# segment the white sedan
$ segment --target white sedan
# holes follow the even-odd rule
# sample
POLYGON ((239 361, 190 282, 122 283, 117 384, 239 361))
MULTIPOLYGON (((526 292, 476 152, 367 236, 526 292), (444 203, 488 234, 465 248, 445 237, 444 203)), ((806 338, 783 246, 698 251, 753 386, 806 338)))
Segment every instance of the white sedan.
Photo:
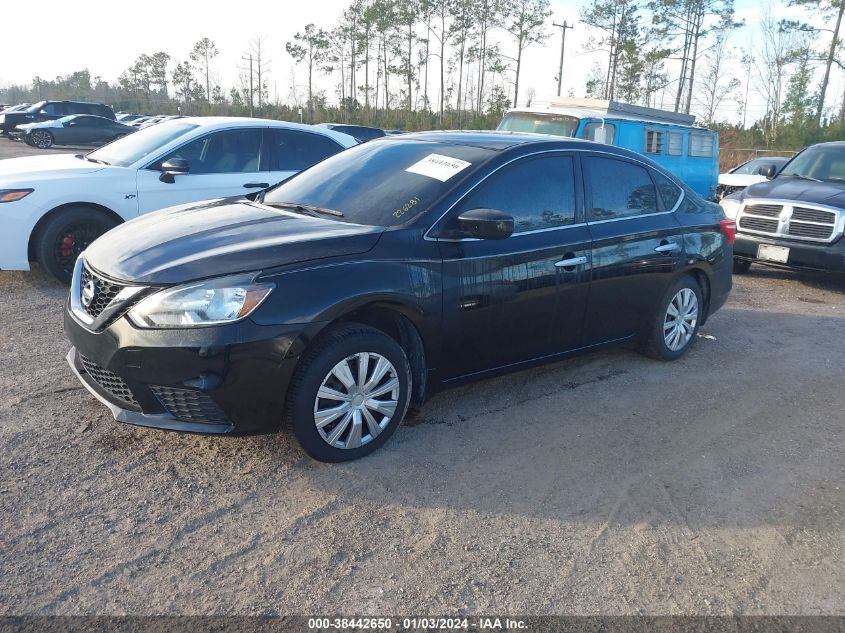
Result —
POLYGON ((0 270, 29 270, 30 261, 35 261, 56 278, 68 283, 77 256, 96 238, 120 223, 151 211, 185 203, 252 193, 284 180, 331 155, 358 143, 353 137, 324 128, 270 120, 243 118, 201 117, 172 120, 144 129, 87 154, 61 154, 0 160, 0 270))

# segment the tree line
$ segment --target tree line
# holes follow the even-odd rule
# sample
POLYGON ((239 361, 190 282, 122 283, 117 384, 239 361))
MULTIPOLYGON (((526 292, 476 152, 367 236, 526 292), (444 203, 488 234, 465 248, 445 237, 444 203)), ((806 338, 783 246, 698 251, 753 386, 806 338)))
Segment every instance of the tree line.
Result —
MULTIPOLYGON (((550 0, 352 0, 332 24, 305 24, 283 47, 291 71, 279 96, 279 76, 272 73, 266 39, 256 38, 248 42, 241 56, 235 84, 226 89, 218 83, 218 47, 209 37, 202 38, 179 60, 166 50, 141 54, 116 80, 109 81, 83 70, 51 80, 35 77, 28 86, 12 86, 0 92, 3 101, 17 102, 64 98, 91 99, 111 104, 117 109, 155 113, 258 115, 309 122, 338 121, 407 129, 494 127, 507 107, 532 104, 536 90, 523 84, 525 51, 552 37, 550 0)), ((753 43, 739 47, 743 24, 736 16, 733 0, 591 0, 580 9, 580 26, 590 34, 583 50, 567 53, 594 52, 598 58, 582 89, 569 94, 622 101, 697 115, 700 123, 723 130, 723 138, 757 147, 799 147, 812 141, 845 137, 845 95, 831 94, 835 74, 845 71, 842 31, 845 0, 784 0, 806 16, 803 21, 775 20, 775 5, 762 7, 753 43), (762 111, 751 111, 750 103, 763 103, 762 111)), ((557 71, 556 56, 548 57, 549 86, 557 71)))

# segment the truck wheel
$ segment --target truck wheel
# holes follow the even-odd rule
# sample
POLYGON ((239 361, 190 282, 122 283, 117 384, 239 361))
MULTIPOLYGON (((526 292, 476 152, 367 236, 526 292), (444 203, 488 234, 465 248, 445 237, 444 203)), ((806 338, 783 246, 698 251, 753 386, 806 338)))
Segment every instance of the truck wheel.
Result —
POLYGON ((751 260, 744 259, 734 258, 733 265, 733 273, 740 275, 748 273, 752 264, 751 260))
POLYGON ((113 219, 99 211, 84 207, 74 207, 57 212, 44 224, 36 238, 35 247, 36 258, 45 271, 64 284, 70 284, 73 269, 77 258, 92 242, 117 224, 113 219))
POLYGON ((407 411, 411 390, 411 370, 406 354, 396 341, 378 330, 364 325, 351 324, 338 328, 322 337, 303 355, 289 389, 284 415, 286 425, 306 452, 315 459, 325 462, 339 462, 357 459, 374 451, 385 443, 401 423, 407 411))
POLYGON ((694 343, 701 322, 703 306, 701 289, 697 281, 691 275, 684 275, 671 285, 664 297, 657 311, 649 338, 643 350, 648 355, 659 360, 674 360, 681 357, 694 343))
POLYGON ((31 144, 40 149, 48 149, 54 144, 54 138, 52 133, 46 130, 34 130, 30 135, 31 144))

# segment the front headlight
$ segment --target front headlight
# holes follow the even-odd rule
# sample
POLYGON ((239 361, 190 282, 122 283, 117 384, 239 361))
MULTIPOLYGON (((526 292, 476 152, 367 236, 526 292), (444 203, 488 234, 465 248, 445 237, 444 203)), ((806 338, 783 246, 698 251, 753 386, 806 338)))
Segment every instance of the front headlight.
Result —
POLYGON ((275 286, 270 283, 252 283, 252 276, 236 276, 209 280, 162 290, 144 299, 129 311, 128 316, 135 325, 144 328, 178 328, 206 326, 234 322, 246 317, 254 311, 266 298, 275 286))
POLYGON ((0 189, 0 203, 4 203, 17 201, 27 196, 35 190, 29 188, 27 189, 0 189))
POLYGON ((720 204, 728 219, 735 219, 741 206, 741 201, 737 198, 731 196, 723 197, 719 204, 720 204))

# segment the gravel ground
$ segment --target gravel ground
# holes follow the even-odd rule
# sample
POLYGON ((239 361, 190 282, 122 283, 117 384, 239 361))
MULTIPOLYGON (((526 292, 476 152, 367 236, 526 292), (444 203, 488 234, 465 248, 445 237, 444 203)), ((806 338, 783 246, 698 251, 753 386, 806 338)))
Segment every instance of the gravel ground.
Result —
POLYGON ((844 614, 845 468, 843 445, 845 283, 842 279, 758 269, 738 278, 730 303, 707 324, 693 350, 678 363, 659 363, 625 350, 606 352, 470 385, 438 395, 378 453, 352 464, 326 465, 309 460, 286 435, 233 438, 183 435, 119 425, 75 380, 63 359, 68 347, 60 328, 65 290, 38 271, 0 275, 0 614, 473 614, 844 614))

